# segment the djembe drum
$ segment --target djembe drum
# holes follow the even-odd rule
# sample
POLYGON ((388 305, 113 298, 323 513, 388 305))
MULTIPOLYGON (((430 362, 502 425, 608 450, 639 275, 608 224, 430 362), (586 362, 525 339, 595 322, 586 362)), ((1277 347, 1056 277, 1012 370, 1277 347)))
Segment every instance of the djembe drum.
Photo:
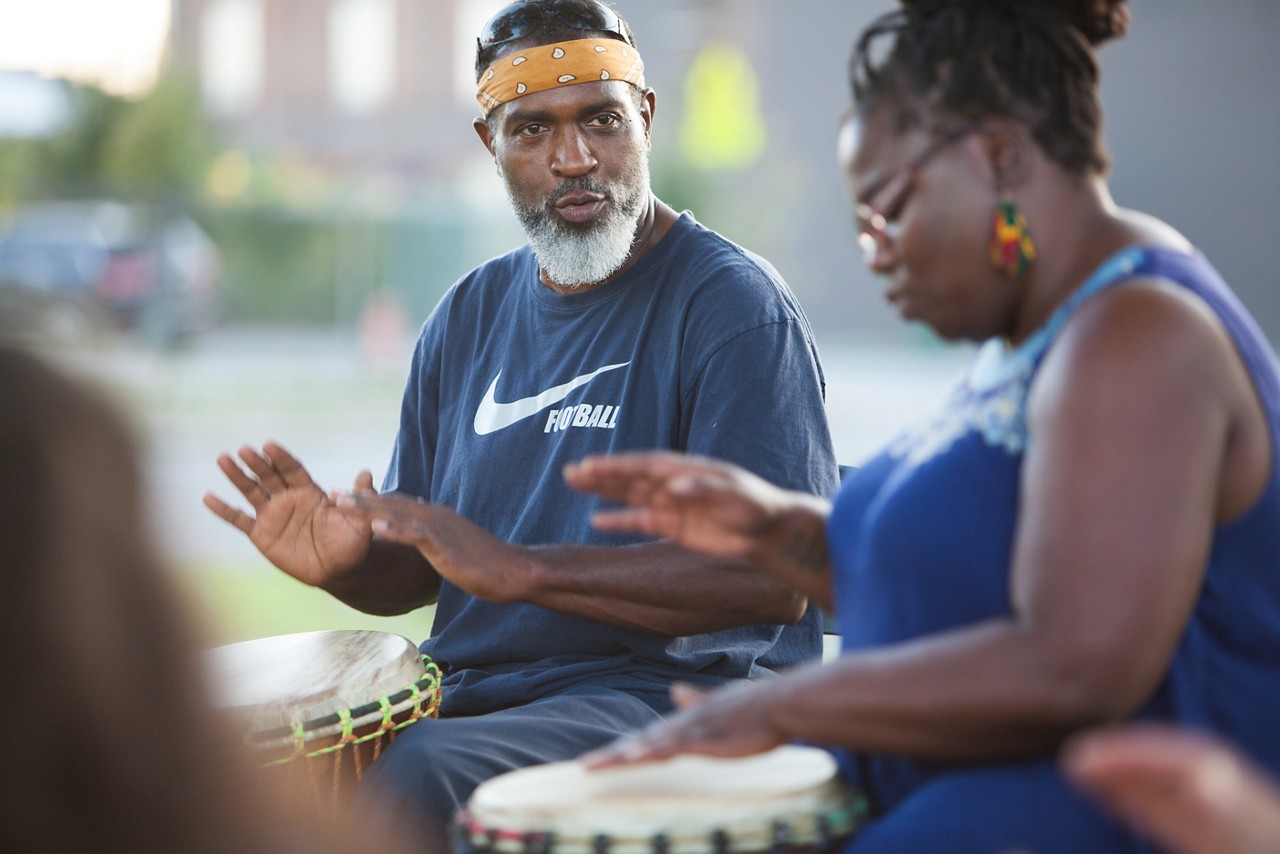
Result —
POLYGON ((206 653, 217 705, 240 732, 253 761, 309 789, 317 807, 345 808, 363 771, 398 731, 438 712, 441 672, 410 641, 397 635, 373 631, 322 631, 263 638, 215 648, 206 653))
POLYGON ((784 746, 759 755, 731 759, 685 755, 662 761, 590 771, 577 761, 551 763, 506 773, 481 784, 455 818, 456 850, 467 853, 556 854, 728 854, 732 852, 822 852, 831 850, 853 834, 867 813, 865 800, 841 781, 833 758, 827 752, 810 747, 784 746))

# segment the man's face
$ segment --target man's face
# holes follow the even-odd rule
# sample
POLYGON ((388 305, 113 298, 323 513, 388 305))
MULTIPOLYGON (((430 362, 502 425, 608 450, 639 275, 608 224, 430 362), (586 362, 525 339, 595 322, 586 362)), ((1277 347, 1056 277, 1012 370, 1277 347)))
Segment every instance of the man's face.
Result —
POLYGON ((604 281, 627 261, 638 224, 650 197, 648 162, 652 101, 651 94, 640 95, 630 84, 617 81, 579 84, 532 94, 509 102, 496 110, 488 140, 514 209, 525 230, 545 275, 563 287, 579 287, 604 281))

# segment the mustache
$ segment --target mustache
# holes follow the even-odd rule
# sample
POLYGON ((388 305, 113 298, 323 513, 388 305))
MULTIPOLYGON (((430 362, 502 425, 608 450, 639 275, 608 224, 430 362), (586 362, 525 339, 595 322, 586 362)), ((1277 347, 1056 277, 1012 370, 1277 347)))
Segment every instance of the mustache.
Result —
POLYGON ((552 208, 560 200, 569 194, 586 192, 600 195, 607 201, 614 201, 613 195, 606 185, 586 177, 572 179, 567 179, 554 191, 547 197, 546 208, 552 208))

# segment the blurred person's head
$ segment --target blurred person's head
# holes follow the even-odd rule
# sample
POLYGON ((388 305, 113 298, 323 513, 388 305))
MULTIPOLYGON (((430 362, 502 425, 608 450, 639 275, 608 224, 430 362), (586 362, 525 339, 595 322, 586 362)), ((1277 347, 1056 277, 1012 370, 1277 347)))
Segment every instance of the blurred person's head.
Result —
POLYGON ((629 25, 610 7, 595 0, 525 0, 503 7, 483 28, 477 40, 476 67, 479 103, 485 116, 474 123, 478 134, 493 156, 510 200, 545 274, 556 284, 569 288, 598 284, 619 270, 631 255, 639 224, 650 202, 649 147, 655 96, 644 84, 643 67, 629 25))
POLYGON ((10 851, 218 850, 216 845, 255 838, 246 828, 224 827, 234 784, 225 745, 204 723, 209 713, 200 677, 194 670, 195 641, 179 596, 147 539, 139 461, 129 429, 106 400, 33 357, 12 349, 0 349, 0 384, 6 400, 0 411, 0 540, 7 573, 0 625, 0 683, 5 686, 7 712, 1 749, 11 770, 0 785, 0 848, 10 851))
POLYGON ((30 355, 0 344, 0 546, 5 574, 0 620, 0 685, 4 686, 6 712, 0 747, 8 772, 0 783, 0 851, 144 851, 343 850, 344 845, 306 847, 321 837, 303 824, 312 817, 252 774, 238 741, 214 716, 199 658, 199 637, 186 602, 151 545, 146 522, 140 462, 131 430, 107 399, 30 355))
POLYGON ((1021 212, 1028 209, 1043 212, 1030 226, 1041 244, 1061 238, 1058 226, 1076 213, 1067 197, 1103 181, 1109 165, 1103 141, 1095 46, 1125 33, 1129 16, 1124 0, 903 0, 900 10, 878 18, 858 37, 849 68, 854 104, 841 135, 841 158, 858 208, 859 236, 871 268, 889 281, 887 296, 905 317, 927 323, 945 338, 981 339, 1008 333, 1033 275, 1034 248, 1021 212), (1004 246, 993 243, 993 211, 1007 213, 1010 239, 1004 246))

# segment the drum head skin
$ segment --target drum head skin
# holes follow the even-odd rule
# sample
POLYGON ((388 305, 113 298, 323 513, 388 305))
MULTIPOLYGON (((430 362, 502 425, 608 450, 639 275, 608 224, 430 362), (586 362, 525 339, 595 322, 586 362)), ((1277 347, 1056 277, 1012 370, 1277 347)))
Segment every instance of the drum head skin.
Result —
POLYGON ((356 708, 403 690, 424 676, 425 666, 419 651, 410 640, 394 634, 372 631, 321 631, 271 637, 222 646, 205 653, 217 706, 241 720, 247 732, 262 732, 329 715, 339 710, 356 708))
POLYGON ((772 848, 780 826, 785 829, 792 842, 805 847, 831 835, 848 835, 860 807, 838 776, 835 761, 828 752, 809 747, 785 746, 752 757, 726 758, 684 755, 663 761, 589 771, 580 762, 557 762, 510 772, 482 783, 469 800, 462 818, 473 842, 487 837, 495 850, 507 850, 508 843, 534 834, 552 836, 554 851, 591 851, 599 837, 608 838, 610 852, 653 851, 653 840, 661 835, 672 852, 711 851, 718 847, 714 839, 718 832, 730 837, 725 851, 757 851, 772 848))

